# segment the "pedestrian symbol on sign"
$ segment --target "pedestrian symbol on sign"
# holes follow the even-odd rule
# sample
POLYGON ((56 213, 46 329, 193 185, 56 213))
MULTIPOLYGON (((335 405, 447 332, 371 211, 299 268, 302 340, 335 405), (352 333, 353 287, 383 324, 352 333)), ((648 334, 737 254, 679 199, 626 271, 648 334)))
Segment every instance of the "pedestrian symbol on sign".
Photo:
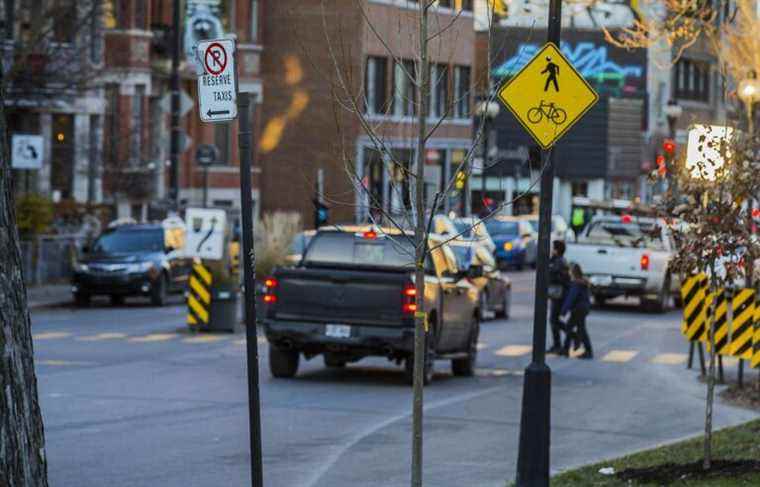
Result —
POLYGON ((553 83, 555 91, 559 93, 559 89, 557 77, 559 73, 559 66, 551 61, 551 57, 547 56, 546 58, 547 64, 545 68, 540 74, 548 73, 548 74, 544 88, 544 92, 548 91, 551 82, 553 83))

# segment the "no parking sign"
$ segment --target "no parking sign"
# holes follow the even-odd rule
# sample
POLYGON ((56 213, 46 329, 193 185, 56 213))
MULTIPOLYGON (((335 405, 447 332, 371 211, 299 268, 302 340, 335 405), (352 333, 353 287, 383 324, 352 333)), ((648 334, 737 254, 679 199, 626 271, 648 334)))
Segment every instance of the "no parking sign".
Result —
POLYGON ((220 122, 234 120, 237 116, 237 76, 235 66, 235 41, 231 39, 217 39, 199 42, 197 49, 204 73, 198 77, 199 109, 200 117, 203 122, 220 122))

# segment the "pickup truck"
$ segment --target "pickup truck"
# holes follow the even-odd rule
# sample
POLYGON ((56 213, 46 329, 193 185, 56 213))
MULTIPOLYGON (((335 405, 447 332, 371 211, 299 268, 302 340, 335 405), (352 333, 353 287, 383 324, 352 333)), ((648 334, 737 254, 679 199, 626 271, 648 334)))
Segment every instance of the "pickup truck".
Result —
POLYGON ((592 293, 597 304, 603 305, 606 300, 620 296, 640 297, 641 305, 657 312, 665 312, 678 288, 678 276, 672 273, 669 264, 673 255, 673 247, 667 226, 657 219, 623 215, 619 216, 600 216, 594 217, 575 243, 567 243, 566 261, 578 263, 591 284, 592 293))
MULTIPOLYGON (((269 363, 271 374, 276 378, 293 377, 297 372, 301 355, 308 360, 322 354, 327 367, 341 367, 369 356, 383 356, 399 364, 403 361, 406 381, 412 383, 415 302, 414 269, 414 246, 410 235, 397 231, 370 227, 360 231, 323 227, 312 238, 299 264, 294 267, 277 268, 265 282, 264 301, 266 308, 263 326, 269 345, 269 363)), ((424 305, 429 325, 427 337, 424 383, 432 381, 434 359, 450 359, 454 375, 470 376, 474 373, 479 332, 478 290, 470 281, 476 275, 468 275, 457 268, 455 255, 441 237, 432 237, 427 241, 430 250, 425 269, 424 305)))

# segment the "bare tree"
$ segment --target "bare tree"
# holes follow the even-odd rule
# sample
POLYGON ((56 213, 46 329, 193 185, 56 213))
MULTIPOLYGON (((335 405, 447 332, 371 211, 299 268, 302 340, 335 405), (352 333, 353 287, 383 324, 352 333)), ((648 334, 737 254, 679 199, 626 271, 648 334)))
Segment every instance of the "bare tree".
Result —
POLYGON ((2 363, 0 370, 0 411, 0 485, 19 487, 44 487, 48 485, 43 424, 38 399, 30 321, 22 272, 19 241, 16 225, 13 197, 11 186, 12 177, 7 144, 4 107, 5 93, 0 86, 0 245, 4 250, 0 255, 0 266, 3 270, 0 274, 0 348, 2 352, 2 363))

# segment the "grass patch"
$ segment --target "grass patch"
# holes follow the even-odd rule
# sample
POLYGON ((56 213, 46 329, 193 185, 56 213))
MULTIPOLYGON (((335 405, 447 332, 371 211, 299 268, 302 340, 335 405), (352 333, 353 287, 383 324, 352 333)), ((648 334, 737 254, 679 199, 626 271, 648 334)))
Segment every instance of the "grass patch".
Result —
POLYGON ((729 428, 713 433, 713 450, 714 468, 707 472, 702 471, 703 445, 703 437, 697 437, 692 439, 566 472, 552 478, 551 485, 565 487, 661 486, 666 485, 697 487, 707 486, 718 487, 760 486, 760 419, 735 427, 729 428), (615 475, 603 475, 597 472, 604 467, 614 467, 615 475))

